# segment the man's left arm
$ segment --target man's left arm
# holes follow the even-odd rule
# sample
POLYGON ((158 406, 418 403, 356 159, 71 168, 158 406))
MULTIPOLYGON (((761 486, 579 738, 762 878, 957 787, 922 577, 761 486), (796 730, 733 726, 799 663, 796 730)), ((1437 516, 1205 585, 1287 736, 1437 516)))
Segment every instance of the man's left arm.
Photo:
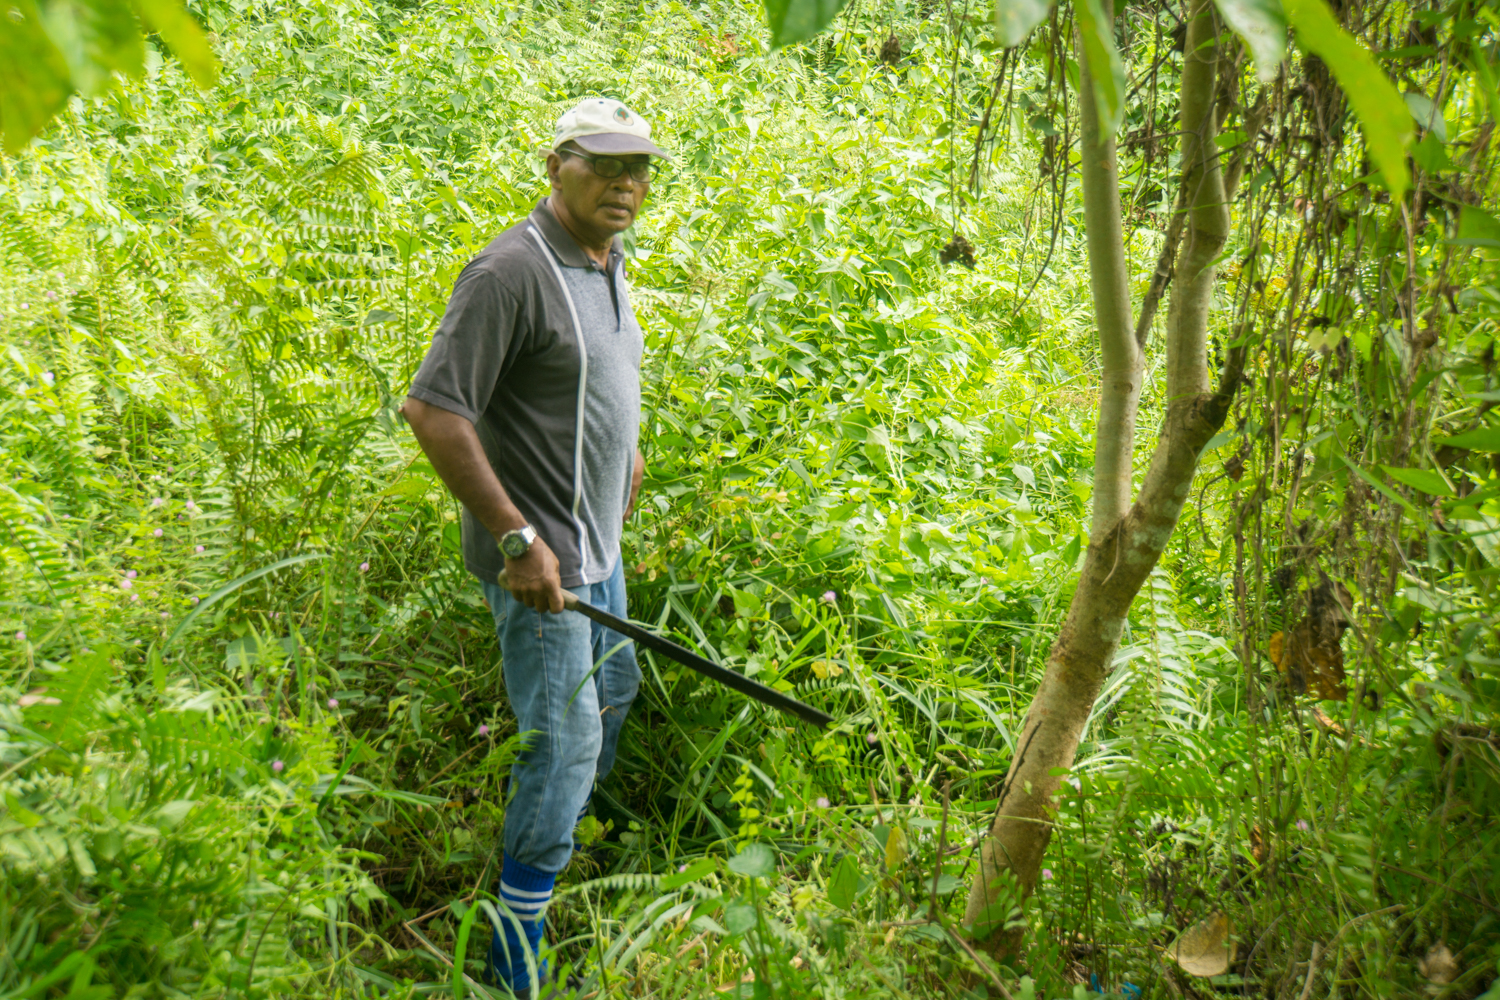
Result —
POLYGON ((641 452, 637 449, 635 455, 634 465, 632 474, 629 500, 623 519, 627 521, 634 511, 643 480, 645 465, 644 458, 641 452))

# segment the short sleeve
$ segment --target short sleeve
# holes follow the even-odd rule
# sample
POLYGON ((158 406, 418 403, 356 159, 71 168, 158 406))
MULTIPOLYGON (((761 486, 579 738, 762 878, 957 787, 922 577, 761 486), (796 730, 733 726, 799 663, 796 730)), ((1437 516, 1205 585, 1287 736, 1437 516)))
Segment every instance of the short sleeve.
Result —
POLYGON ((485 411, 515 343, 519 317, 514 298, 495 274, 479 261, 473 261, 460 274, 438 330, 408 391, 408 395, 476 422, 485 411))

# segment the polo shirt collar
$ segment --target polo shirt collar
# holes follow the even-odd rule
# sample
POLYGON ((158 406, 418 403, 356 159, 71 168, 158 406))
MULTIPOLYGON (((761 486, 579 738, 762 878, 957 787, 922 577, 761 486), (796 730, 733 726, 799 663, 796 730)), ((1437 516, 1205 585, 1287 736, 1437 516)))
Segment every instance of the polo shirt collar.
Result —
MULTIPOLYGON (((548 197, 543 197, 528 216, 563 266, 589 269, 597 266, 557 219, 550 207, 548 197)), ((623 240, 618 234, 612 241, 607 271, 613 272, 623 255, 623 240)))

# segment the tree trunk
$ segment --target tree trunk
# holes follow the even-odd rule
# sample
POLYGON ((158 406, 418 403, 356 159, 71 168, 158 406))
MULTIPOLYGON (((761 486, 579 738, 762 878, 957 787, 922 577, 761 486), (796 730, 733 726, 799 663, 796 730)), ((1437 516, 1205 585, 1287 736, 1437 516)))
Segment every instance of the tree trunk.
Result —
POLYGON ((1086 69, 1081 75, 1085 209, 1095 313, 1100 328, 1103 381, 1097 430, 1095 502, 1089 548, 1080 580, 1019 737, 989 837, 980 847, 980 871, 972 888, 965 916, 975 938, 995 955, 1010 950, 1017 938, 1005 932, 1005 923, 1034 888, 1051 832, 1054 796, 1064 772, 1072 767, 1083 728, 1108 673, 1129 607, 1169 541, 1189 492, 1201 450, 1223 424, 1241 377, 1242 350, 1230 350, 1216 391, 1210 391, 1207 361, 1207 319, 1215 275, 1213 264, 1228 237, 1229 215, 1214 143, 1218 29, 1210 0, 1192 0, 1182 81, 1184 233, 1169 306, 1166 420, 1137 499, 1128 509, 1133 431, 1140 388, 1140 356, 1127 303, 1122 309, 1119 298, 1128 293, 1112 138, 1100 136, 1086 69))
POLYGON ((1101 133, 1093 81, 1079 40, 1077 48, 1080 71, 1081 177, 1092 300, 1099 338, 1101 376, 1098 427, 1112 432, 1096 434, 1091 537, 1100 537, 1125 514, 1131 499, 1134 431, 1142 379, 1143 355, 1132 333, 1129 280, 1124 247, 1115 137, 1101 133))

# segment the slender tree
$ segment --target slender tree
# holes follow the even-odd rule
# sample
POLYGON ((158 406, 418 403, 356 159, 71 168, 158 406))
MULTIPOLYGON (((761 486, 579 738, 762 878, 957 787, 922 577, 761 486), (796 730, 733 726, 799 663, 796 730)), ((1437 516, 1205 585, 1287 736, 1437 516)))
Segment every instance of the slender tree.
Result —
MULTIPOLYGON (((1229 217, 1216 144, 1215 100, 1219 61, 1219 29, 1211 0, 1194 0, 1189 16, 1181 82, 1183 239, 1171 292, 1167 342, 1167 415, 1139 496, 1131 504, 1133 439, 1141 388, 1143 344, 1137 336, 1129 302, 1114 135, 1103 129, 1095 102, 1082 100, 1081 167, 1094 314, 1100 338, 1101 383, 1090 543, 1080 581, 1020 735, 991 831, 980 851, 981 869, 970 896, 966 918, 978 937, 1003 947, 1002 925, 1016 897, 1001 890, 1012 880, 1022 898, 1033 890, 1050 834, 1052 804, 1063 774, 1072 766, 1084 726, 1109 671, 1129 607, 1170 540, 1196 470, 1199 453, 1223 424, 1240 377, 1243 351, 1231 350, 1216 390, 1211 389, 1207 350, 1208 312, 1215 276, 1214 264, 1228 237, 1229 217)), ((1084 93, 1093 85, 1087 58, 1079 58, 1084 93)))
POLYGON ((1284 53, 1288 19, 1315 52, 1326 57, 1346 91, 1363 87, 1350 101, 1366 127, 1367 146, 1383 171, 1388 189, 1399 198, 1407 183, 1400 151, 1410 140, 1410 124, 1401 114, 1400 97, 1364 50, 1339 26, 1321 0, 1250 4, 1232 0, 1188 0, 1179 99, 1180 171, 1173 219, 1138 319, 1131 316, 1114 134, 1121 112, 1122 73, 1113 51, 1113 26, 1091 0, 1076 0, 1077 48, 1082 93, 1080 164, 1093 304, 1100 345, 1101 382, 1090 542, 1080 580, 1021 731, 988 837, 980 846, 980 872, 971 889, 964 921, 991 953, 1005 953, 1015 941, 1003 931, 1010 914, 1034 889, 1051 832, 1057 789, 1072 766, 1087 719, 1109 673, 1129 608, 1171 539, 1206 445, 1222 427, 1243 377, 1246 350, 1236 337, 1225 354, 1215 387, 1209 367, 1209 318, 1218 261, 1230 236, 1230 202, 1268 110, 1265 98, 1240 113, 1246 137, 1225 168, 1221 166, 1219 114, 1226 94, 1236 93, 1240 67, 1227 48, 1231 26, 1255 55, 1263 82, 1274 78, 1284 53), (1145 347, 1160 296, 1170 290, 1166 334, 1166 415, 1139 491, 1131 503, 1133 448, 1145 347))

